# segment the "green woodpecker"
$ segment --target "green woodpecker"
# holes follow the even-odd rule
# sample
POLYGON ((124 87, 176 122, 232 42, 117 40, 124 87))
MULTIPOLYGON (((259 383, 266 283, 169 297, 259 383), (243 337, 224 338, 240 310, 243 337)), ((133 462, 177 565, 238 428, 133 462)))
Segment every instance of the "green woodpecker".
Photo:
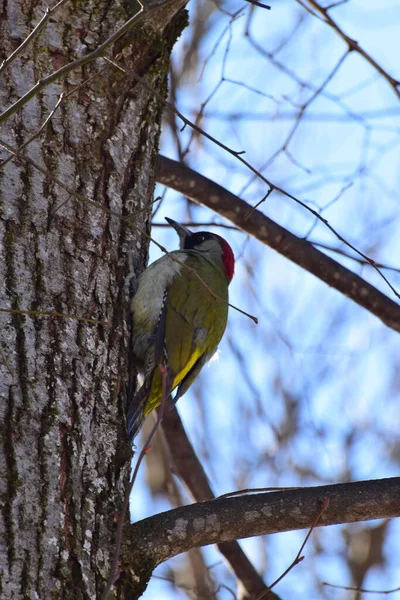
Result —
POLYGON ((162 257, 150 265, 140 276, 137 292, 132 301, 132 343, 134 359, 138 369, 143 374, 143 384, 129 404, 127 412, 127 424, 130 440, 134 438, 146 416, 154 409, 161 404, 163 377, 167 387, 167 396, 177 388, 173 404, 186 392, 200 372, 205 363, 214 355, 225 330, 228 312, 228 287, 234 272, 234 255, 228 243, 221 236, 207 232, 194 232, 168 218, 168 223, 176 230, 180 239, 180 249, 162 257), (160 365, 165 365, 165 375, 161 376, 160 365))

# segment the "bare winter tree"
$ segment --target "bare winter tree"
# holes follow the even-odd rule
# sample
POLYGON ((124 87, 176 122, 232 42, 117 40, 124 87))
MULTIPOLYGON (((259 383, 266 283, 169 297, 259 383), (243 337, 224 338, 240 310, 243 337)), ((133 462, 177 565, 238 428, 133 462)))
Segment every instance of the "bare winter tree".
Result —
MULTIPOLYGON (((191 552, 192 563, 197 565, 196 597, 216 597, 207 582, 207 567, 195 548, 216 543, 239 581, 241 597, 277 597, 236 542, 241 538, 326 525, 400 516, 400 479, 394 478, 214 499, 214 491, 174 409, 163 418, 165 472, 171 465, 196 502, 131 523, 127 506, 133 482, 130 478, 132 452, 126 432, 125 413, 128 391, 136 377, 129 351, 129 304, 139 275, 147 263, 156 180, 213 211, 317 277, 380 319, 387 328, 400 332, 400 311, 397 301, 385 291, 317 249, 307 237, 294 234, 239 197, 185 165, 188 149, 207 140, 256 176, 268 188, 265 195, 277 192, 298 203, 296 197, 202 128, 207 102, 191 120, 177 110, 178 87, 188 85, 185 76, 199 64, 199 45, 206 35, 215 7, 199 5, 181 74, 170 60, 171 50, 187 24, 186 0, 156 0, 150 3, 92 0, 84 4, 65 0, 50 4, 45 0, 29 3, 18 0, 2 3, 0 86, 3 111, 0 117, 0 165, 1 333, 0 344, 1 434, 0 597, 5 598, 139 598, 157 566, 180 553, 191 552), (165 126, 176 146, 179 162, 158 156, 162 115, 165 110, 165 126), (180 121, 190 130, 189 146, 183 147, 179 137, 180 121), (167 83, 170 70, 170 97, 167 101, 167 83)), ((311 9, 355 52, 359 52, 394 91, 400 85, 332 20, 328 10, 311 1, 311 9)), ((171 504, 184 503, 184 494, 168 473, 171 504)), ((360 252, 357 257, 382 273, 376 262, 360 252)), ((243 7, 237 14, 228 14, 228 33, 243 7)), ((258 3, 246 6, 250 20, 258 3)), ((301 553, 292 558, 292 567, 301 562, 301 553)), ((303 116, 309 103, 304 101, 299 110, 303 116)), ((311 210, 312 216, 321 220, 319 210, 311 210)), ((287 154, 290 139, 281 146, 287 154)))

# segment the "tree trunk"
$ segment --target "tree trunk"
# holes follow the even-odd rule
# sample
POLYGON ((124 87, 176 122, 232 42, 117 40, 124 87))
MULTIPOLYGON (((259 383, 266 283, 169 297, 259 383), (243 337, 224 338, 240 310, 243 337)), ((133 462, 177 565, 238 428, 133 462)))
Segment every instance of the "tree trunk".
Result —
MULTIPOLYGON (((165 94, 170 49, 186 21, 182 0, 172 0, 152 10, 146 9, 132 29, 103 53, 110 58, 116 57, 124 73, 101 57, 46 86, 8 119, 0 134, 0 141, 15 150, 36 133, 61 94, 83 85, 62 102, 46 130, 0 170, 1 201, 0 224, 1 272, 0 307, 14 312, 2 312, 0 371, 1 415, 0 477, 1 502, 0 525, 0 598, 99 598, 107 580, 115 547, 115 516, 121 505, 129 477, 131 453, 126 434, 124 411, 128 376, 129 328, 127 322, 130 292, 125 279, 142 271, 147 257, 147 239, 136 228, 147 230, 154 187, 154 162, 158 147, 162 107, 158 99, 129 75, 133 69, 161 94, 165 94)), ((135 2, 63 2, 1 75, 1 106, 6 108, 25 94, 39 79, 94 50, 139 10, 135 2)), ((4 60, 20 45, 43 15, 47 2, 3 2, 1 33, 4 60)), ((118 597, 133 598, 131 593, 116 583, 118 597)), ((11 154, 1 147, 2 161, 11 154)))

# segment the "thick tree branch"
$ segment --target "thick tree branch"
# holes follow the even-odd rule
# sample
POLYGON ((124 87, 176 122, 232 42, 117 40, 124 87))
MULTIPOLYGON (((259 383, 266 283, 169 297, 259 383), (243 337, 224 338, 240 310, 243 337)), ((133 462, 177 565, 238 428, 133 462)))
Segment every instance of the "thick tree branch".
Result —
POLYGON ((135 557, 139 556, 144 557, 155 566, 170 558, 191 548, 212 544, 231 541, 237 539, 308 528, 311 526, 324 500, 330 498, 330 505, 324 512, 317 526, 322 526, 363 521, 400 516, 400 477, 331 485, 213 500, 181 507, 147 518, 132 525, 130 529, 131 549, 134 556, 131 564, 135 564, 135 557))
POLYGON ((296 236, 221 186, 191 169, 183 164, 160 155, 157 164, 156 178, 158 182, 174 189, 198 204, 204 205, 232 222, 239 228, 280 253, 317 277, 375 315, 389 327, 400 333, 400 306, 380 291, 359 276, 318 250, 309 242, 296 236))
MULTIPOLYGON (((214 494, 202 465, 197 456, 190 441, 187 436, 178 412, 175 407, 171 410, 165 411, 162 423, 162 427, 168 444, 175 471, 187 488, 190 495, 198 502, 202 502, 214 499, 214 494)), ((229 564, 248 595, 253 598, 257 597, 267 589, 266 585, 236 540, 225 542, 219 543, 218 548, 229 564)), ((278 596, 271 590, 266 598, 270 600, 280 600, 278 596)))

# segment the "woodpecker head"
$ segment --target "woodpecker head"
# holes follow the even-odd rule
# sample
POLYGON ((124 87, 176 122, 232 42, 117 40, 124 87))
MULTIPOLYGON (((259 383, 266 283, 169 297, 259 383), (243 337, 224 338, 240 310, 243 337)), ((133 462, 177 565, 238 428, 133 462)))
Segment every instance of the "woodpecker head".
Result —
POLYGON ((193 233, 186 227, 176 222, 169 218, 166 218, 167 222, 173 227, 178 234, 180 239, 180 250, 195 250, 199 252, 204 253, 211 262, 222 262, 224 273, 230 283, 234 273, 234 265, 235 261, 233 252, 229 244, 219 235, 203 231, 193 233))

